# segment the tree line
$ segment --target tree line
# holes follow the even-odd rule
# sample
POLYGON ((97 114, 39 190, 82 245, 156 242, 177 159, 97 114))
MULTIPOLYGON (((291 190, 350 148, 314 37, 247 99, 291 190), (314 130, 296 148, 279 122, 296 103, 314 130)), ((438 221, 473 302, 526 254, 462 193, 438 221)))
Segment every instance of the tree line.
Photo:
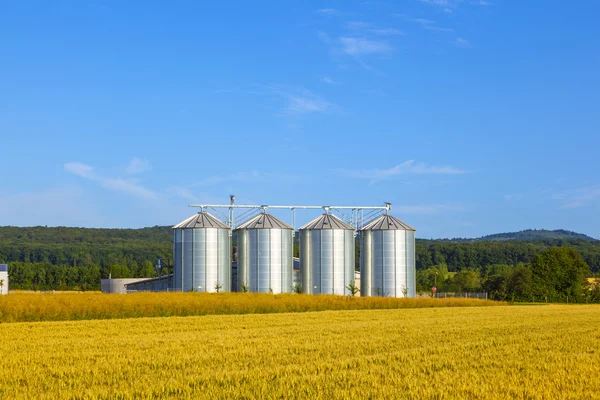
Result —
POLYGON ((581 255, 572 247, 551 247, 540 253, 535 255, 531 263, 518 263, 517 265, 499 264, 490 265, 483 269, 464 269, 457 272, 450 272, 446 264, 441 264, 423 269, 417 271, 417 291, 433 293, 432 288, 436 287, 438 292, 459 292, 486 291, 491 299, 509 301, 532 302, 600 303, 600 283, 589 278, 591 273, 589 267, 581 255))
MULTIPOLYGON (((138 229, 109 229, 32 227, 28 228, 0 227, 0 263, 9 263, 10 286, 14 289, 57 290, 98 290, 102 278, 155 277, 158 273, 153 267, 159 257, 168 265, 172 265, 172 229, 168 227, 157 227, 138 229)), ((559 301, 559 295, 553 292, 545 293, 518 289, 533 286, 533 267, 537 259, 552 248, 570 248, 589 267, 586 277, 600 275, 600 242, 577 239, 538 239, 530 241, 473 242, 438 240, 416 240, 417 286, 422 291, 429 291, 435 282, 440 291, 486 290, 495 298, 521 300, 543 296, 559 301)), ((298 256, 298 242, 294 246, 294 255, 298 256)), ((356 259, 357 270, 359 261, 357 240, 356 259)), ((170 268, 164 268, 161 273, 170 273, 170 268)))

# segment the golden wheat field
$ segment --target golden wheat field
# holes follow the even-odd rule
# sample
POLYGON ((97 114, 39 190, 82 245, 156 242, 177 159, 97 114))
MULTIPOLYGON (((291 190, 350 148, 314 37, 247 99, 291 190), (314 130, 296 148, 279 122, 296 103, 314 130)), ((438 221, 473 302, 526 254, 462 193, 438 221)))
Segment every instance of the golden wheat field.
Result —
POLYGON ((600 307, 584 305, 549 305, 545 306, 519 306, 340 311, 251 315, 231 315, 0 324, 2 363, 0 378, 0 398, 106 398, 334 398, 461 398, 465 399, 502 398, 533 399, 566 398, 600 398, 600 307))
POLYGON ((380 309, 439 307, 495 306, 503 303, 473 299, 444 299, 422 298, 411 299, 384 297, 356 297, 325 295, 314 296, 310 295, 283 294, 279 295, 250 293, 141 293, 125 295, 110 295, 97 293, 63 293, 57 294, 17 293, 6 296, 0 296, 0 322, 19 322, 126 318, 182 316, 224 314, 254 314, 335 310, 380 309))

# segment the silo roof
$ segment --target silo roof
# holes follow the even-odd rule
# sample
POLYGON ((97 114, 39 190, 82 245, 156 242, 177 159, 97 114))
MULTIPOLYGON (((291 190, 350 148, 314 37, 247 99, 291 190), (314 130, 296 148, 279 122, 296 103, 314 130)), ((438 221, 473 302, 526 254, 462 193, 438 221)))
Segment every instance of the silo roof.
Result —
POLYGON ((294 230, 291 226, 283 222, 269 214, 263 213, 239 225, 236 229, 285 229, 294 230))
POLYGON ((407 224, 396 218, 388 214, 385 214, 371 221, 365 225, 360 229, 361 231, 368 230, 403 230, 416 231, 415 229, 407 224))
POLYGON ((218 228, 229 229, 229 227, 217 218, 206 212, 201 212, 194 215, 178 224, 173 227, 173 229, 182 229, 205 228, 218 228))
POLYGON ((333 215, 329 214, 324 214, 305 225, 300 228, 300 230, 315 230, 330 229, 351 230, 356 229, 339 218, 333 215))

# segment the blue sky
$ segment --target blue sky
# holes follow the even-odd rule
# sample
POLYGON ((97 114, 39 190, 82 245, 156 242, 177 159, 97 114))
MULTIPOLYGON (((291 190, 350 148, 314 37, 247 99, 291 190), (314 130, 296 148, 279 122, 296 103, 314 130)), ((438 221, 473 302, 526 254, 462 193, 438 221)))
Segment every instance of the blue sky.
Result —
MULTIPOLYGON (((55 225, 105 227, 138 227, 176 223, 192 214, 189 202, 226 203, 231 192, 236 194, 238 203, 372 205, 393 202, 393 214, 417 228, 419 238, 468 237, 530 228, 569 229, 600 237, 600 121, 600 35, 598 2, 463 0, 346 1, 285 2, 23 1, 2 3, 0 13, 0 146, 3 166, 0 170, 0 225, 55 225)), ((316 213, 298 212, 298 223, 309 221, 316 213)))

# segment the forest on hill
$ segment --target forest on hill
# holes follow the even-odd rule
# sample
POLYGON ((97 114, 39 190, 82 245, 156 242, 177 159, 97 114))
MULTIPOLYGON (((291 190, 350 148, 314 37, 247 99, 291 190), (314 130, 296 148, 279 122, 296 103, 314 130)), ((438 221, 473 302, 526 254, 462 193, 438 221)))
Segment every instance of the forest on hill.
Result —
POLYGON ((576 240, 595 241, 597 240, 587 235, 566 230, 545 230, 529 229, 524 231, 494 234, 472 239, 453 239, 450 241, 463 242, 486 241, 508 241, 512 240, 517 241, 529 241, 541 239, 563 239, 576 240))
MULTIPOLYGON (((9 263, 10 285, 12 289, 59 290, 98 290, 100 279, 110 276, 117 278, 158 276, 154 266, 160 257, 167 266, 172 265, 172 228, 158 226, 143 229, 106 229, 51 227, 0 227, 0 263, 9 263)), ((416 247, 417 284, 420 290, 428 290, 435 282, 441 290, 453 291, 464 290, 483 290, 487 281, 499 271, 514 270, 518 267, 529 267, 537 257, 553 247, 568 247, 573 249, 589 267, 588 275, 596 276, 600 274, 600 241, 568 238, 545 238, 529 240, 473 241, 426 240, 417 239, 416 247), (468 285, 459 281, 465 277, 469 278, 468 285), (438 280, 440 275, 447 278, 438 280)), ((170 273, 170 268, 164 268, 162 274, 170 273)), ((297 242, 294 251, 297 256, 298 248, 297 242)))

